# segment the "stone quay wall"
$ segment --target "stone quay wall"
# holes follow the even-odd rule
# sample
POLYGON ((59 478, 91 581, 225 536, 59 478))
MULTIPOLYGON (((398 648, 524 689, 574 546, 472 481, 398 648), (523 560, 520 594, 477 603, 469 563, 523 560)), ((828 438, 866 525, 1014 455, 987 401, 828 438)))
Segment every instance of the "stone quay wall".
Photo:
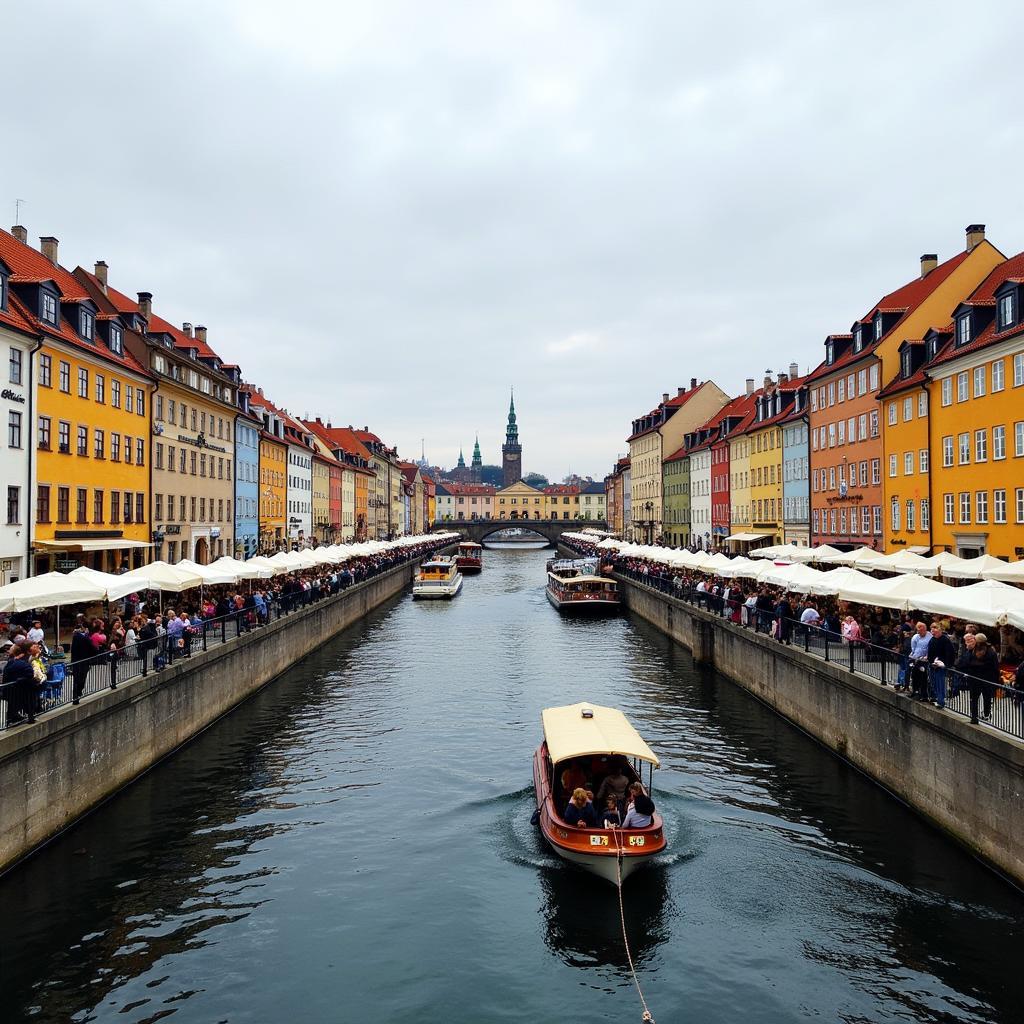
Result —
POLYGON ((76 821, 241 702, 343 630, 404 589, 411 582, 417 566, 415 561, 392 569, 205 652, 198 651, 162 670, 103 692, 10 732, 0 733, 0 871, 6 870, 76 821))
POLYGON ((1024 744, 1010 736, 977 726, 925 703, 914 702, 873 680, 732 623, 683 601, 618 575, 624 602, 631 611, 692 651, 696 662, 712 666, 873 779, 1016 884, 1024 887, 1024 744))

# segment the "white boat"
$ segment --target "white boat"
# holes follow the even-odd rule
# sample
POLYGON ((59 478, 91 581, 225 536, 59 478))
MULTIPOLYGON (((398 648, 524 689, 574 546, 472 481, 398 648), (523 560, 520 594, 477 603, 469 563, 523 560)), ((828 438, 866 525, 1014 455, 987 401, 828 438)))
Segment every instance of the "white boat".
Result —
POLYGON ((617 612, 621 606, 621 600, 616 580, 598 575, 587 566, 578 566, 574 563, 556 563, 548 574, 546 594, 551 604, 561 612, 589 614, 605 614, 617 612))
POLYGON ((455 559, 447 556, 441 556, 422 563, 413 584, 413 599, 451 599, 459 593, 463 583, 463 577, 459 570, 455 559))

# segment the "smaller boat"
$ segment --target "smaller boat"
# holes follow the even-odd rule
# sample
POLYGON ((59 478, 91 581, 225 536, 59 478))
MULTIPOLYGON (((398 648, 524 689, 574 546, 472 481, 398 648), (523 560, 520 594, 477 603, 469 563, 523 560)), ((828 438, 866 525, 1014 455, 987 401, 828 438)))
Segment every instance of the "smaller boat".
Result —
POLYGON ((457 595, 462 587, 463 577, 459 571, 454 556, 439 556, 421 564, 413 585, 413 599, 450 599, 457 595))
POLYGON ((659 759, 620 710, 586 703, 543 709, 542 718, 544 737, 534 756, 533 770, 538 823, 543 836, 558 856, 616 884, 667 848, 662 817, 655 811, 650 825, 643 828, 591 828, 568 824, 562 816, 572 794, 566 790, 563 778, 574 777, 583 789, 589 784, 595 793, 600 791, 600 776, 619 766, 631 781, 640 782, 643 763, 650 765, 647 794, 659 759))
POLYGON ((456 562, 460 572, 464 575, 481 573, 483 564, 482 557, 483 548, 480 544, 468 541, 459 543, 456 556, 456 562))
POLYGON ((556 562, 548 573, 546 593, 551 604, 561 612, 591 614, 604 614, 617 612, 621 605, 617 582, 610 578, 598 575, 596 565, 556 562))

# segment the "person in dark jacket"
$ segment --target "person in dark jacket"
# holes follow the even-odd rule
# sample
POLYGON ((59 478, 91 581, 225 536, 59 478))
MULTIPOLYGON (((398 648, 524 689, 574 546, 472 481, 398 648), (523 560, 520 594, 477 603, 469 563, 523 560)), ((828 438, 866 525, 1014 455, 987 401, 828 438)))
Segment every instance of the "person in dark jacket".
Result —
POLYGON ((972 724, 978 724, 979 697, 982 697, 984 720, 990 719, 993 695, 1000 682, 998 657, 987 641, 987 635, 979 633, 966 641, 969 649, 965 656, 957 660, 955 667, 966 676, 970 695, 970 720, 972 724))
POLYGON ((148 660, 151 652, 156 650, 158 643, 158 629, 155 621, 147 618, 139 630, 137 648, 142 659, 144 673, 148 671, 148 660))
POLYGON ((788 599, 787 595, 783 595, 775 606, 774 611, 776 622, 776 637, 780 643, 791 644, 792 626, 794 614, 793 609, 788 599))
POLYGON ((939 708, 945 708, 947 670, 956 662, 956 649, 950 637, 945 634, 939 622, 932 622, 930 629, 931 636, 928 646, 928 660, 930 671, 930 682, 932 702, 939 708))
POLYGON ((95 658, 97 653, 91 638, 88 624, 81 620, 77 625, 71 637, 70 654, 70 665, 72 677, 72 704, 78 705, 86 684, 91 659, 95 658))
POLYGON ((36 680, 30 661, 31 644, 25 642, 13 646, 9 652, 9 656, 2 675, 2 695, 7 704, 7 728, 32 720, 32 709, 35 696, 36 680))
POLYGON ((598 828, 595 812, 592 803, 588 800, 586 791, 581 788, 575 789, 563 815, 564 820, 570 825, 575 825, 579 827, 598 828))

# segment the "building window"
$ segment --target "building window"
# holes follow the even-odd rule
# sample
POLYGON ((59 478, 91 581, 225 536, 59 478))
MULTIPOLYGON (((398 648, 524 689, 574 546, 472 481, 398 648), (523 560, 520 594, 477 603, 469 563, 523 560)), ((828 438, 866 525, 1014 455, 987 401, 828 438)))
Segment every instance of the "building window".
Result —
POLYGON ((1019 421, 1014 424, 1015 442, 1015 457, 1024 457, 1024 421, 1019 421))
POLYGON ((83 524, 88 522, 87 515, 87 509, 88 493, 87 488, 76 488, 76 523, 83 524))
POLYGON ((879 485, 881 480, 880 469, 880 459, 875 459, 871 460, 871 473, 872 485, 879 485))
POLYGON ((896 403, 895 401, 888 403, 888 425, 892 426, 896 424, 898 415, 896 403))
POLYGON ((1013 358, 1014 387, 1019 387, 1024 385, 1024 353, 1017 353, 1013 358))
POLYGON ((93 522, 96 524, 102 524, 104 521, 104 491, 96 488, 93 492, 93 522))
POLYGON ((929 450, 926 448, 921 448, 918 453, 919 471, 922 473, 928 473, 929 469, 929 450))
POLYGON ((943 498, 944 522, 947 526, 955 523, 955 499, 953 493, 944 493, 943 498))
POLYGON ((70 423, 66 421, 59 421, 58 428, 58 452, 66 454, 70 454, 70 423))
POLYGON ((1004 359, 994 360, 991 366, 991 389, 992 393, 1002 392, 1005 386, 1005 370, 1004 359))
POLYGON ((145 416, 145 391, 141 388, 136 388, 136 414, 140 416, 145 416))
POLYGON ((94 333, 94 320, 92 315, 87 309, 81 309, 79 313, 79 333, 82 338, 87 341, 92 342, 94 333))
POLYGON ((8 444, 9 448, 18 449, 22 448, 22 413, 14 411, 9 411, 8 426, 8 444))
POLYGON ((43 353, 39 360, 39 385, 48 388, 52 386, 52 357, 43 353))
POLYGON ((41 294, 41 319, 46 322, 55 326, 57 323, 57 301, 56 296, 49 292, 44 290, 41 294))
POLYGON ((873 530, 875 535, 881 535, 882 531, 882 508, 880 505, 872 506, 873 530))
POLYGON ((970 524, 971 520, 971 493, 966 491, 959 494, 960 514, 959 524, 970 524))
POLYGON ((986 391, 986 369, 983 365, 975 368, 974 372, 973 395, 976 398, 984 396, 986 391))
POLYGON ((57 509, 57 523, 70 523, 70 488, 65 486, 58 486, 57 509))
POLYGON ((23 352, 19 347, 11 346, 9 350, 9 383, 18 385, 22 384, 23 376, 23 352))
POLYGON ((1014 300, 1013 293, 1010 292, 1000 297, 998 304, 999 327, 1002 329, 1012 324, 1014 317, 1014 300))
POLYGON ((125 389, 125 411, 131 414, 134 410, 134 402, 133 398, 135 390, 132 386, 128 385, 125 389))
POLYGON ((993 521, 998 524, 1004 524, 1007 522, 1006 515, 1007 510, 1006 505, 1006 489, 995 489, 993 492, 993 521))
POLYGON ((124 460, 126 464, 132 464, 133 460, 133 454, 134 450, 133 445, 133 440, 130 436, 126 435, 124 437, 124 460))
POLYGON ((947 377, 942 379, 941 384, 941 403, 943 407, 952 405, 952 377, 947 377))
POLYGON ((877 410, 872 410, 869 414, 869 432, 871 438, 877 438, 879 435, 879 414, 877 410))
POLYGON ((959 457, 958 461, 960 465, 970 464, 970 433, 964 432, 958 436, 959 457))
POLYGON ((48 451, 51 447, 51 421, 50 417, 44 416, 39 416, 37 426, 37 447, 41 450, 48 451))
POLYGON ((891 454, 889 457, 889 477, 893 478, 897 476, 898 468, 898 458, 896 454, 891 454))
POLYGON ((896 497, 891 498, 891 529, 893 533, 901 531, 901 520, 899 499, 896 497))
POLYGON ((1019 524, 1024 523, 1024 488, 1017 488, 1015 491, 1015 521, 1019 524))
POLYGON ((988 524, 988 491, 978 491, 976 494, 976 524, 988 524))
POLYGON ((906 499, 906 530, 910 532, 915 530, 915 517, 916 507, 913 499, 906 499))
POLYGON ((78 397, 83 398, 88 398, 89 386, 89 371, 84 368, 79 368, 78 373, 78 397))
POLYGON ((121 384, 119 380, 113 379, 111 381, 111 406, 118 409, 121 407, 121 384))
POLYGON ((135 519, 136 523, 141 524, 146 521, 145 512, 145 493, 137 493, 135 499, 135 519))
POLYGON ((983 462, 987 461, 987 439, 988 441, 987 429, 975 430, 975 462, 983 462))
POLYGON ((113 431, 110 436, 110 456, 112 461, 116 462, 120 461, 121 434, 113 431))
POLYGON ((914 471, 914 456, 913 452, 904 452, 904 475, 912 475, 914 471))
POLYGON ((59 388, 61 392, 70 394, 70 364, 65 361, 60 361, 59 366, 59 388))
POLYGON ((966 314, 957 319, 957 342, 958 346, 962 346, 968 343, 971 338, 971 333, 970 314, 966 314))
POLYGON ((928 408, 928 395, 924 390, 918 393, 918 417, 922 418, 927 416, 928 408))
POLYGON ((41 484, 37 486, 37 500, 36 519, 37 523, 50 523, 50 485, 41 484))
POLYGON ((105 436, 103 430, 99 429, 94 429, 94 457, 102 460, 105 456, 105 436))
POLYGON ((992 427, 992 436, 993 460, 1000 460, 1005 459, 1006 455, 1005 438, 1005 426, 1001 425, 997 425, 992 427))
POLYGON ((94 376, 94 391, 96 403, 105 404, 105 377, 97 372, 94 376))
POLYGON ((868 464, 867 460, 862 460, 859 464, 859 483, 861 487, 866 487, 868 483, 868 464))
POLYGON ((960 403, 969 400, 969 374, 965 371, 957 374, 957 402, 960 403))
POLYGON ((903 422, 910 422, 913 417, 913 399, 911 395, 904 398, 903 405, 903 422))
POLYGON ((111 324, 109 330, 109 348, 114 354, 123 355, 123 341, 121 327, 115 324, 111 324))
POLYGON ((7 512, 6 521, 7 525, 19 525, 21 521, 20 518, 20 486, 7 486, 7 512))
POLYGON ((929 499, 921 499, 920 504, 920 529, 927 532, 930 528, 930 506, 929 499))
POLYGON ((947 435, 942 438, 942 464, 945 469, 954 465, 954 439, 952 435, 947 435))

